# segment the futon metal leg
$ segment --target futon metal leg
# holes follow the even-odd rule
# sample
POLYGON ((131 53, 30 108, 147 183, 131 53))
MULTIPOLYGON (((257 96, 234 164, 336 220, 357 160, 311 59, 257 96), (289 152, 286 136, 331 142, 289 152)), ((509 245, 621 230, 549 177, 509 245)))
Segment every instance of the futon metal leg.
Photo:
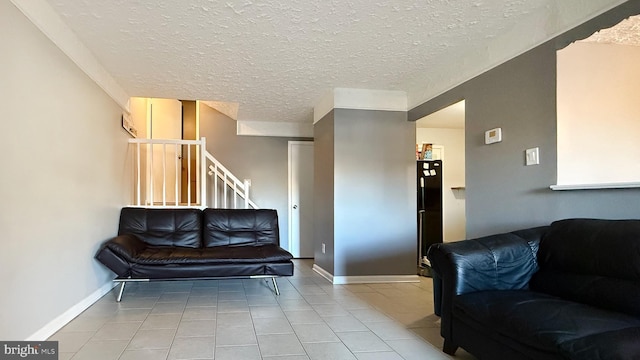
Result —
POLYGON ((276 278, 274 277, 272 277, 272 280, 274 288, 276 295, 280 295, 276 280, 276 278))
POLYGON ((119 302, 120 302, 123 294, 126 283, 125 281, 122 281, 120 287, 118 295, 116 301, 119 302))

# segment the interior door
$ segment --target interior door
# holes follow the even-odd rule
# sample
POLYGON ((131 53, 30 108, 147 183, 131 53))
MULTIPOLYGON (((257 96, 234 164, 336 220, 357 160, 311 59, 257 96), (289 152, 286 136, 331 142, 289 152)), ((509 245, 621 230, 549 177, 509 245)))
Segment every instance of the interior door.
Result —
POLYGON ((313 233, 313 142, 309 141, 291 141, 288 143, 289 163, 289 250, 295 258, 314 258, 313 233))
MULTIPOLYGON (((179 199, 179 195, 181 178, 181 164, 179 160, 181 152, 180 148, 173 145, 167 145, 165 149, 162 145, 153 145, 153 159, 151 171, 153 175, 153 202, 157 204, 163 202, 163 188, 164 190, 165 200, 168 205, 174 205, 179 199), (176 196, 176 188, 178 191, 178 196, 176 196)), ((149 100, 150 126, 150 139, 182 139, 182 104, 179 100, 154 98, 149 100)))

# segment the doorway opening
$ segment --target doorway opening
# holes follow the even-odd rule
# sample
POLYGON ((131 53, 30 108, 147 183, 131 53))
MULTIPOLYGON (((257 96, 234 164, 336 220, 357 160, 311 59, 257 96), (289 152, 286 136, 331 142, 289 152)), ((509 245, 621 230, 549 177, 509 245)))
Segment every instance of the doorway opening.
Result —
MULTIPOLYGON (((420 209, 429 199, 420 200, 420 176, 424 181, 426 175, 436 174, 437 169, 424 169, 428 164, 417 166, 418 196, 418 230, 420 246, 420 256, 421 262, 426 254, 426 250, 432 243, 462 240, 466 238, 465 189, 465 101, 462 100, 416 121, 416 158, 419 164, 421 160, 441 161, 438 166, 441 170, 441 181, 437 180, 438 185, 430 185, 434 182, 429 181, 429 191, 423 192, 426 197, 439 195, 441 199, 440 214, 428 215, 435 218, 441 225, 441 231, 430 231, 426 226, 432 226, 434 220, 424 221, 421 228, 420 216, 424 213, 424 209, 420 209), (434 186, 440 187, 436 190, 430 188, 434 186)), ((430 210, 435 207, 429 206, 430 210)))

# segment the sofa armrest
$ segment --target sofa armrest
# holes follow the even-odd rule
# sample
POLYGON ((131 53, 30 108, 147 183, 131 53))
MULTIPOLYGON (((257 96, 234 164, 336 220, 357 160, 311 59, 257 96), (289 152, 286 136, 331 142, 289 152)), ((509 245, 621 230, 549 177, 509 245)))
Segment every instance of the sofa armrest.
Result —
POLYGON ((108 241, 104 245, 104 247, 107 248, 117 255, 130 262, 134 258, 148 246, 145 242, 141 241, 138 237, 132 234, 123 234, 125 235, 120 235, 108 241))
POLYGON ((136 236, 132 234, 127 234, 118 236, 103 243, 99 250, 96 253, 95 258, 120 277, 123 278, 130 276, 130 270, 133 259, 147 247, 146 243, 142 241, 136 236))
POLYGON ((440 315, 442 319, 441 335, 446 338, 450 331, 452 305, 454 296, 477 291, 492 290, 523 289, 528 288, 529 281, 538 268, 536 256, 540 240, 548 227, 545 226, 489 236, 480 238, 449 243, 442 243, 434 244, 429 248, 427 256, 430 261, 434 274, 434 295, 435 313, 440 315))
POLYGON ((489 236, 476 239, 447 243, 434 244, 429 248, 428 255, 432 267, 445 282, 451 283, 454 296, 470 292, 486 290, 495 290, 518 289, 526 288, 531 277, 538 269, 536 257, 539 241, 546 227, 542 227, 489 236))

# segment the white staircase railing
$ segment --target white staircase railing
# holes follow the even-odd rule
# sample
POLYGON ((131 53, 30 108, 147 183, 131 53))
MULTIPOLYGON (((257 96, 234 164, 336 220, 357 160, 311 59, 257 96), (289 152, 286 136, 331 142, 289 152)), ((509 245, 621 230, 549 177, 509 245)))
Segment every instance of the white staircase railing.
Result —
POLYGON ((129 143, 133 146, 134 186, 134 197, 133 206, 156 207, 212 207, 237 208, 240 204, 247 208, 259 208, 249 199, 250 180, 241 181, 226 168, 206 150, 206 138, 200 140, 142 139, 129 139, 129 143))
POLYGON ((246 179, 241 181, 222 165, 218 160, 213 157, 210 153, 206 152, 205 156, 210 163, 208 167, 208 175, 213 176, 213 188, 214 190, 212 202, 212 207, 228 208, 229 203, 233 203, 232 208, 238 208, 238 200, 244 203, 244 208, 251 208, 256 209, 259 207, 249 198, 250 180, 246 179))

